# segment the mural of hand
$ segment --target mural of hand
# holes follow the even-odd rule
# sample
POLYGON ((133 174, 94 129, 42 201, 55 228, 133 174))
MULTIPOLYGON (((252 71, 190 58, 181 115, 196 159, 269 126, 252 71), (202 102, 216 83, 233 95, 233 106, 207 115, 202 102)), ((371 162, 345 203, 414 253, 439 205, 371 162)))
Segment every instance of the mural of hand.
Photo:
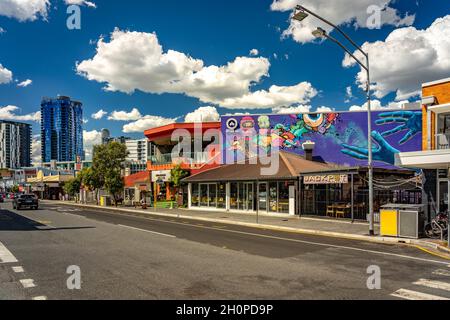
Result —
POLYGON ((380 119, 376 121, 376 125, 395 124, 400 124, 399 126, 391 130, 382 133, 382 137, 387 137, 403 131, 408 131, 406 135, 399 141, 400 146, 411 140, 414 136, 422 131, 422 112, 404 111, 398 111, 396 112, 389 112, 380 114, 380 119))
MULTIPOLYGON (((373 148, 373 161, 380 161, 388 164, 395 165, 395 155, 401 152, 400 151, 391 146, 379 132, 373 130, 372 135, 373 140, 377 143, 377 146, 373 148)), ((356 159, 363 160, 368 160, 368 149, 359 147, 351 146, 343 143, 342 147, 345 148, 341 152, 356 159)))

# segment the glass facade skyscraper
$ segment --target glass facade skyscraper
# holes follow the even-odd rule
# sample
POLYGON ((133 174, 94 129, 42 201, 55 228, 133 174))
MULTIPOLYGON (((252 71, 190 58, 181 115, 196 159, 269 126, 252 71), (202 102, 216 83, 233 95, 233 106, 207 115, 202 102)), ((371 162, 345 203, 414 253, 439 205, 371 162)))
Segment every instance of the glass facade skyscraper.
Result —
POLYGON ((81 102, 73 101, 70 97, 59 96, 56 98, 43 98, 41 105, 41 128, 42 150, 42 161, 45 163, 53 161, 66 162, 81 160, 85 159, 83 143, 83 111, 81 102))

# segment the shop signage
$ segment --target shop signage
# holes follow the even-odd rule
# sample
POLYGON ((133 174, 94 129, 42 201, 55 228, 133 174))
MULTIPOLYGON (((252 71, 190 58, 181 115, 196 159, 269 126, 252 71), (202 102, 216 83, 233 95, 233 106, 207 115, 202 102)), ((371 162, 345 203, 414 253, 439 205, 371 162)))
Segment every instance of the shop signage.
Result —
POLYGON ((166 170, 162 171, 153 171, 152 174, 152 182, 170 182, 171 178, 171 171, 169 170, 166 170))
POLYGON ((307 185, 317 185, 336 184, 347 184, 349 183, 349 179, 348 175, 314 175, 312 176, 305 176, 304 179, 304 184, 307 185))

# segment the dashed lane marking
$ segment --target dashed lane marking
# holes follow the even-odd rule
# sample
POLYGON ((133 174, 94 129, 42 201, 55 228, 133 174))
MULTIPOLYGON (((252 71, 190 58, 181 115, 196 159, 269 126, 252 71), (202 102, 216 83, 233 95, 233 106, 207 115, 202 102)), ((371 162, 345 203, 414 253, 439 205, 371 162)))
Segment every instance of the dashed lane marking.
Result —
POLYGON ((430 288, 448 291, 450 291, 450 284, 445 282, 429 280, 425 279, 420 279, 420 280, 414 283, 414 285, 422 286, 430 288))
POLYGON ((443 300, 450 300, 450 299, 434 295, 427 294, 415 291, 403 289, 399 290, 390 296, 395 297, 403 299, 408 300, 432 301, 443 300))
POLYGON ((17 267, 12 267, 12 270, 16 273, 23 273, 25 272, 23 267, 19 266, 15 266, 17 267))
POLYGON ((161 233, 147 230, 143 229, 136 228, 128 226, 122 225, 118 225, 118 226, 130 229, 137 231, 145 232, 148 233, 161 236, 173 238, 175 238, 177 237, 173 235, 165 234, 161 233))
POLYGON ((20 282, 25 289, 32 288, 36 287, 36 286, 33 279, 22 279, 24 280, 20 280, 20 282))
MULTIPOLYGON (((195 228, 213 230, 230 233, 239 234, 263 238, 277 240, 299 243, 307 244, 317 246, 340 249, 354 251, 359 252, 363 252, 371 254, 388 256, 411 260, 419 261, 427 263, 437 264, 450 266, 447 262, 416 257, 380 251, 373 250, 369 250, 353 247, 343 246, 317 242, 309 241, 305 241, 296 239, 280 237, 266 235, 248 232, 226 229, 221 229, 212 227, 202 226, 198 226, 189 222, 165 222, 158 219, 145 217, 144 220, 151 221, 160 222, 177 225, 190 226, 195 228)), ((104 211, 92 210, 93 211, 112 216, 115 216, 116 214, 104 211)), ((125 214, 122 216, 131 216, 126 214, 125 214)))
POLYGON ((13 263, 17 263, 18 261, 12 253, 0 242, 0 264, 13 263))

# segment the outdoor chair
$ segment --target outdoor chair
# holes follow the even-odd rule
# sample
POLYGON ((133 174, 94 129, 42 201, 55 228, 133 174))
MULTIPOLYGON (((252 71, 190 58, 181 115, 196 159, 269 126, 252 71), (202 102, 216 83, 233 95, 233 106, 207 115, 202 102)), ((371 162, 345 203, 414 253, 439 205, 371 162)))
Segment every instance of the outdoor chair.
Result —
POLYGON ((327 206, 326 216, 329 217, 334 217, 335 213, 334 208, 334 206, 327 206))

